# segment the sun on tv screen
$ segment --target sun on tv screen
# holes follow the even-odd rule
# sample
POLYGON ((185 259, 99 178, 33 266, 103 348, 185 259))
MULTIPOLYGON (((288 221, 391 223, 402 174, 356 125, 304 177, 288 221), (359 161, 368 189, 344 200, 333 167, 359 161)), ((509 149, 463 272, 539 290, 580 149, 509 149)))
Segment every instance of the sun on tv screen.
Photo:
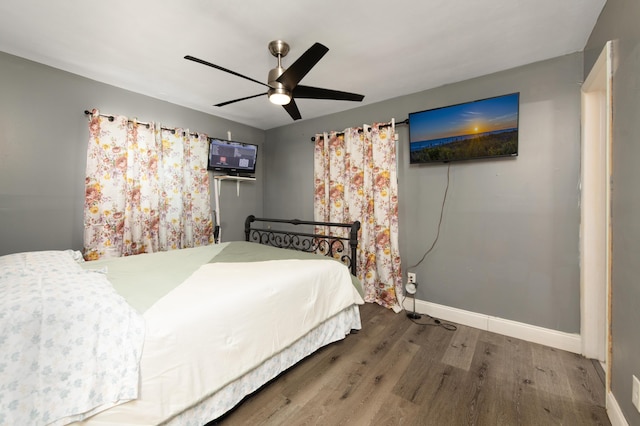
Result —
POLYGON ((409 114, 410 152, 410 164, 416 164, 502 157, 513 157, 518 156, 519 92, 511 94, 413 113, 409 114))

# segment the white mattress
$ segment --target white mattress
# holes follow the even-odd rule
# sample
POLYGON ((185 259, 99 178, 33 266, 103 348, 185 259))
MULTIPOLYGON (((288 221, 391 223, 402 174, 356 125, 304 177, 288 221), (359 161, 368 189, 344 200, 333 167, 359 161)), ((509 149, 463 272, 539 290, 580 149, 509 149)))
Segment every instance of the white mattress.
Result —
MULTIPOLYGON (((359 329, 359 315, 349 307, 364 302, 353 286, 348 269, 338 262, 322 260, 276 260, 263 262, 241 263, 215 263, 203 265, 181 285, 167 293, 144 313, 147 329, 141 364, 142 379, 139 399, 112 408, 85 421, 82 425, 143 425, 160 424, 173 418, 174 424, 191 421, 199 425, 218 416, 237 402, 237 398, 220 397, 222 389, 230 390, 233 382, 259 370, 264 362, 303 341, 302 337, 326 323, 327 318, 341 318, 342 328, 329 337, 323 336, 303 350, 294 350, 292 359, 284 362, 281 369, 268 367, 268 373, 256 373, 258 377, 273 376, 302 357, 328 342, 344 337, 346 327, 359 329), (213 412, 208 412, 207 400, 215 406, 213 412), (349 323, 339 316, 345 310, 349 323), (228 401, 221 405, 220 398, 228 401)), ((261 383, 254 383, 241 386, 256 389, 261 383)))

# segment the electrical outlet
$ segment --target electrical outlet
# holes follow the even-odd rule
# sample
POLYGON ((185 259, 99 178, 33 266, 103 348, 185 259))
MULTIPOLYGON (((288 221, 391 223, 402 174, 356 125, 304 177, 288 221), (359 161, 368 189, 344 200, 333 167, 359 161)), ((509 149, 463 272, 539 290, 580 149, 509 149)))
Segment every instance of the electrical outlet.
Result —
POLYGON ((416 283, 416 274, 414 273, 409 272, 408 274, 407 272, 407 282, 410 283, 416 283))
POLYGON ((632 402, 638 411, 640 412, 640 382, 637 377, 634 374, 632 377, 632 402))

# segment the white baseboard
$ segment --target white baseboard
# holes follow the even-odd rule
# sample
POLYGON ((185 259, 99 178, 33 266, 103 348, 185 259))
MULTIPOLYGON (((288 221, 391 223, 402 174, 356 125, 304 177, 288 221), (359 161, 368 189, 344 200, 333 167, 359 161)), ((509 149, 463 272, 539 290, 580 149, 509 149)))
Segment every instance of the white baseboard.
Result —
MULTIPOLYGON (((429 315, 436 318, 516 338, 580 354, 582 349, 581 336, 577 334, 568 333, 509 320, 450 307, 420 300, 416 300, 416 312, 429 315)), ((405 309, 410 312, 413 307, 413 300, 409 297, 404 300, 405 309)))
POLYGON ((617 401, 612 393, 608 392, 606 396, 606 407, 608 416, 611 422, 612 426, 629 426, 628 422, 627 422, 617 401))

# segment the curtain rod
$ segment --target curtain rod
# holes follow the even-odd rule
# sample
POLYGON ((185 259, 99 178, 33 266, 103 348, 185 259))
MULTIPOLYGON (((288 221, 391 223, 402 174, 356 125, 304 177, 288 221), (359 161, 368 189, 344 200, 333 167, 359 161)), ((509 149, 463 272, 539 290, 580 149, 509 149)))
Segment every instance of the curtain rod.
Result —
MULTIPOLYGON (((150 125, 151 124, 147 122, 143 122, 135 120, 128 119, 129 124, 130 123, 134 123, 138 125, 142 125, 146 127, 148 129, 150 125)), ((100 112, 99 116, 107 118, 110 122, 113 122, 115 118, 113 115, 109 115, 101 113, 100 112)), ((161 127, 161 130, 165 130, 169 131, 173 134, 175 134, 175 129, 163 127, 161 127)), ((84 112, 85 115, 92 115, 92 111, 86 110, 84 112)), ((199 133, 190 133, 190 135, 194 136, 199 137, 199 133)), ((183 132, 184 136, 185 132, 183 132)))
MULTIPOLYGON (((398 122, 395 123, 395 126, 403 124, 408 124, 408 119, 405 119, 405 120, 398 122)), ((382 124, 378 127, 385 128, 383 127, 388 127, 394 125, 393 123, 385 123, 387 124, 382 124)), ((315 136, 313 136, 310 138, 312 142, 315 142, 316 139, 315 136)), ((344 135, 344 132, 337 132, 336 135, 344 135)), ((358 131, 359 133, 363 133, 361 132, 364 130, 360 129, 358 131)))

